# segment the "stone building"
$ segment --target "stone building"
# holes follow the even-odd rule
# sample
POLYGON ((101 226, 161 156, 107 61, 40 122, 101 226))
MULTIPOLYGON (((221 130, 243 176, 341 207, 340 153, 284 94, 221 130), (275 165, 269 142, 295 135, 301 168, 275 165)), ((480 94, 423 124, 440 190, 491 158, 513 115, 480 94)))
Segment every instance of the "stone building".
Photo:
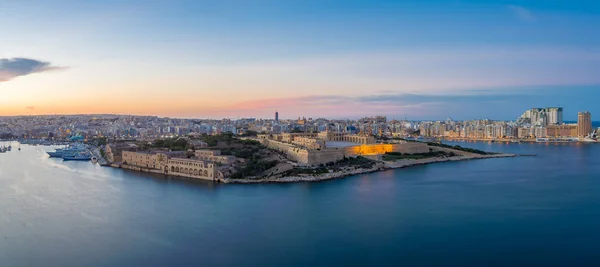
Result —
POLYGON ((134 144, 124 143, 113 143, 109 144, 106 144, 104 148, 105 154, 105 158, 107 161, 112 163, 117 162, 122 162, 122 151, 124 150, 137 148, 138 147, 134 144))
POLYGON ((324 140, 314 139, 316 138, 304 137, 295 137, 291 142, 291 143, 308 148, 309 149, 321 149, 325 148, 326 145, 324 140))
POLYGON ((172 175, 208 180, 214 180, 218 178, 218 172, 215 164, 213 163, 202 160, 182 158, 172 158, 168 159, 168 163, 165 167, 165 173, 172 175))
POLYGON ((139 168, 138 170, 149 171, 157 173, 161 173, 170 175, 207 180, 213 180, 224 177, 220 175, 215 163, 198 159, 180 158, 170 157, 166 154, 158 153, 127 151, 122 152, 123 163, 125 166, 139 168))
POLYGON ((318 133, 317 137, 318 139, 328 141, 335 141, 348 142, 360 144, 376 144, 375 138, 371 135, 365 134, 358 134, 356 135, 345 133, 326 131, 318 133))
POLYGON ((219 150, 195 150, 194 155, 197 159, 204 160, 217 163, 226 164, 231 164, 235 162, 235 157, 233 156, 225 155, 221 155, 221 151, 219 150))
POLYGON ((278 141, 267 136, 264 136, 259 139, 261 143, 271 149, 279 151, 285 154, 288 159, 295 161, 302 165, 314 165, 337 161, 347 157, 352 157, 363 156, 372 158, 377 155, 381 155, 390 152, 395 152, 412 154, 419 153, 425 153, 429 152, 429 148, 426 143, 416 142, 406 142, 391 144, 358 144, 342 147, 326 148, 318 150, 309 149, 303 146, 296 145, 292 143, 278 141))
POLYGON ((122 151, 122 160, 123 164, 126 164, 132 166, 144 168, 154 169, 161 170, 166 163, 167 156, 163 154, 157 153, 144 152, 128 151, 122 151))

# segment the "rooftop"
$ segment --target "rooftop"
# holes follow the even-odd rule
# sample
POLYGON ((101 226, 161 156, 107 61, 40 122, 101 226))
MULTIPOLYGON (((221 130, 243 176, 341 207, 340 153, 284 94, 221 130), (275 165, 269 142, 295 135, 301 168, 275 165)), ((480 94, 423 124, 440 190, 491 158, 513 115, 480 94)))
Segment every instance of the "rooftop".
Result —
POLYGON ((352 142, 338 141, 327 141, 326 143, 326 147, 329 148, 333 148, 348 147, 360 145, 360 144, 352 142))

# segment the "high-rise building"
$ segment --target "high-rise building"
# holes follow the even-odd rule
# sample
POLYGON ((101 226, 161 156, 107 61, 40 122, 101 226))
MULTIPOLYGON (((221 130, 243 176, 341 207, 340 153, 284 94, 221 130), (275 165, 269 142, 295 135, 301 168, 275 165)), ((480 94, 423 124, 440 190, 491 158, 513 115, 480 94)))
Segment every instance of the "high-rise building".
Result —
POLYGON ((526 124, 530 124, 533 126, 537 126, 544 127, 548 125, 559 125, 563 124, 563 108, 559 107, 549 107, 545 108, 533 108, 524 112, 517 120, 517 123, 521 125, 526 124))
POLYGON ((276 111, 275 114, 275 121, 278 122, 279 120, 278 111, 276 111))
POLYGON ((577 130, 578 128, 578 135, 582 137, 586 136, 592 132, 592 126, 591 113, 586 111, 587 112, 579 112, 578 115, 577 130))
POLYGON ((548 107, 550 108, 546 108, 547 118, 548 125, 549 124, 554 125, 558 125, 563 124, 563 108, 559 107, 548 107))

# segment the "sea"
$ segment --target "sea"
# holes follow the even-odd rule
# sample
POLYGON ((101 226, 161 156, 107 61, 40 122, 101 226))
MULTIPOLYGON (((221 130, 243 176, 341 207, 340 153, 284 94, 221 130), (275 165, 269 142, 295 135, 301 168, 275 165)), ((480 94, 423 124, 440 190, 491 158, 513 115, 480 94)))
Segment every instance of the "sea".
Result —
POLYGON ((510 266, 600 266, 598 243, 600 239, 600 144, 568 143, 506 143, 462 142, 454 144, 490 151, 537 155, 532 157, 503 158, 441 163, 353 176, 342 179, 313 183, 237 185, 185 180, 100 166, 87 162, 72 162, 48 157, 45 153, 52 147, 22 145, 19 152, 14 142, 12 151, 0 154, 0 266, 66 266, 114 267, 145 266, 510 266))

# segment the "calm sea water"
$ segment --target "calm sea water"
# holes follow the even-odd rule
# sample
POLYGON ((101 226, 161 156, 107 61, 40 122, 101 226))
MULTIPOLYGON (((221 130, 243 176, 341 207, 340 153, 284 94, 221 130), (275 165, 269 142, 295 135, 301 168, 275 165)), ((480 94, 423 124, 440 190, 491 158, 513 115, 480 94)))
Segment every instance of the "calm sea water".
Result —
POLYGON ((42 147, 22 146, 23 150, 0 154, 0 266, 346 266, 600 266, 597 244, 600 239, 600 144, 539 144, 459 143, 466 146, 493 151, 536 154, 537 157, 495 159, 446 163, 395 170, 318 183, 250 185, 218 185, 202 182, 183 181, 97 166, 87 162, 68 162, 47 158, 42 147))

